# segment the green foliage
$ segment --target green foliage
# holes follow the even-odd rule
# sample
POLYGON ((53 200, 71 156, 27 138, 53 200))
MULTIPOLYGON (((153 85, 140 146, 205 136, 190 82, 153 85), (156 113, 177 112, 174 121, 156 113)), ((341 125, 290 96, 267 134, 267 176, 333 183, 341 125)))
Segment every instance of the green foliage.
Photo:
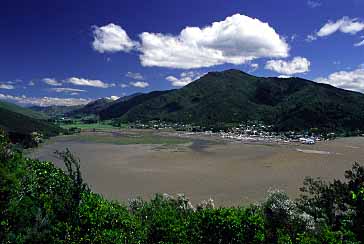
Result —
POLYGON ((13 143, 17 143, 21 144, 25 147, 30 147, 34 146, 32 135, 33 132, 37 132, 42 134, 45 138, 58 135, 62 130, 61 128, 49 122, 31 117, 27 116, 27 115, 10 110, 5 109, 0 106, 0 128, 6 131, 10 138, 13 143))
POLYGON ((335 230, 351 230, 359 241, 364 242, 364 200, 361 196, 364 185, 364 167, 360 165, 356 162, 351 169, 346 171, 345 174, 346 181, 343 182, 338 180, 328 184, 319 179, 313 179, 309 178, 304 181, 304 186, 301 190, 303 194, 299 202, 300 208, 309 213, 317 219, 321 219, 335 230))
POLYGON ((77 240, 82 241, 84 243, 141 243, 145 237, 142 226, 140 224, 133 215, 131 215, 126 207, 116 202, 110 202, 98 195, 90 192, 82 194, 82 201, 79 208, 80 222, 77 230, 72 237, 77 237, 73 240, 77 243, 77 240))
POLYGON ((145 229, 147 237, 146 242, 151 244, 160 243, 188 243, 187 228, 188 219, 192 210, 184 208, 176 202, 165 199, 160 195, 158 195, 149 202, 140 202, 136 208, 135 204, 133 209, 134 215, 138 217, 145 229))
POLYGON ((260 210, 254 206, 249 208, 230 208, 208 209, 197 211, 189 227, 190 236, 192 237, 192 243, 207 243, 205 244, 214 243, 264 243, 265 238, 264 219, 260 210))
POLYGON ((36 119, 43 120, 47 120, 48 118, 48 116, 44 113, 40 111, 35 111, 31 109, 25 108, 12 103, 9 103, 4 101, 0 101, 0 108, 17 113, 22 114, 22 115, 36 119))

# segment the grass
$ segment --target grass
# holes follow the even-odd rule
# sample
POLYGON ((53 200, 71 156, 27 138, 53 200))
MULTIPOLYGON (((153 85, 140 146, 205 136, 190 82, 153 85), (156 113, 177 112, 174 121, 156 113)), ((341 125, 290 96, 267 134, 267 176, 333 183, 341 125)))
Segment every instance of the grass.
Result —
POLYGON ((116 127, 107 122, 97 123, 87 124, 77 121, 77 122, 70 124, 61 124, 60 126, 63 128, 67 129, 75 127, 86 130, 89 129, 114 129, 127 128, 127 126, 126 124, 122 124, 121 127, 116 127))

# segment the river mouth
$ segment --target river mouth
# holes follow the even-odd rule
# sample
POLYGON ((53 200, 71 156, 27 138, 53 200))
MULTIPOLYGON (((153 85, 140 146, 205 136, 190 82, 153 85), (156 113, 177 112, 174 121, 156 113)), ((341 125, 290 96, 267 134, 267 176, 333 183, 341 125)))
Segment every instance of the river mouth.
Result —
POLYGON ((121 131, 117 133, 132 135, 123 141, 107 141, 102 134, 96 134, 92 138, 89 134, 55 137, 47 143, 29 153, 29 157, 53 161, 57 167, 64 167, 63 163, 53 154, 56 150, 60 151, 69 148, 81 161, 81 169, 85 180, 90 186, 92 190, 103 195, 109 199, 118 200, 125 202, 139 196, 149 200, 155 193, 167 193, 171 194, 184 193, 195 203, 212 197, 219 206, 233 206, 258 202, 264 199, 269 188, 279 188, 285 190, 292 197, 297 197, 303 181, 306 176, 321 177, 326 180, 342 179, 345 171, 351 167, 354 162, 364 162, 364 138, 343 138, 332 141, 319 143, 315 145, 303 145, 253 144, 231 143, 213 138, 204 138, 191 136, 187 138, 177 138, 174 133, 156 132, 121 131))

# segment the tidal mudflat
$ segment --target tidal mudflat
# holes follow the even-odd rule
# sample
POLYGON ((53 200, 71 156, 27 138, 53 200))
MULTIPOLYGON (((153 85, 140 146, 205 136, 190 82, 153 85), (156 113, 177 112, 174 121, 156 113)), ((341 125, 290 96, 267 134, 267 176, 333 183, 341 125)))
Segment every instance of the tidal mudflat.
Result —
POLYGON ((58 167, 63 167, 63 163, 55 157, 54 151, 68 148, 80 158, 82 171, 85 181, 90 185, 92 190, 110 199, 125 201, 140 196, 147 199, 157 193, 168 193, 172 194, 185 193, 195 203, 212 197, 218 205, 228 206, 245 204, 263 200, 269 188, 279 188, 287 191, 289 195, 293 197, 298 196, 303 181, 306 176, 319 177, 329 180, 336 178, 342 179, 346 169, 350 168, 354 161, 364 162, 364 138, 360 137, 350 138, 342 138, 313 145, 289 144, 285 145, 275 144, 251 144, 235 143, 191 136, 187 138, 179 138, 162 132, 134 131, 119 131, 117 132, 84 132, 79 135, 57 137, 30 153, 31 157, 38 158, 42 160, 52 160, 58 167))

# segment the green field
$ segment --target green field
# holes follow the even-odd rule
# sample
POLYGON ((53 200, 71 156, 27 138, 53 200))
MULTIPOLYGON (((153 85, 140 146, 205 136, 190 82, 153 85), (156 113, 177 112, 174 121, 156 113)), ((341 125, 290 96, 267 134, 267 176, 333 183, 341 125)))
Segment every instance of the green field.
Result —
POLYGON ((59 125, 63 128, 67 129, 76 127, 78 128, 87 130, 88 129, 114 129, 127 128, 127 126, 126 124, 122 124, 121 127, 116 127, 110 124, 109 121, 104 121, 106 122, 88 124, 77 121, 78 122, 76 122, 69 124, 62 123, 59 125))

